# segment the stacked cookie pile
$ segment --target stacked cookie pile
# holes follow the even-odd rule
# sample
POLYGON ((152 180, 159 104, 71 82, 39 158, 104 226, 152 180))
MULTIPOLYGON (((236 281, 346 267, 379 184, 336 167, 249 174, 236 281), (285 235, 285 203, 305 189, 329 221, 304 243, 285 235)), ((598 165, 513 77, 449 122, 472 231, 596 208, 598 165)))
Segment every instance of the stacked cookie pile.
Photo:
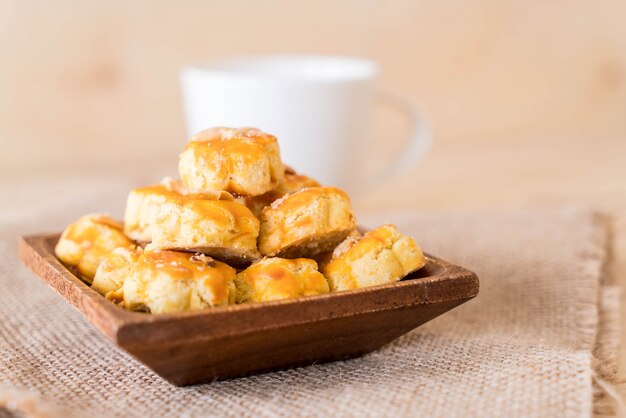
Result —
POLYGON ((179 166, 180 180, 165 179, 159 184, 132 190, 128 198, 123 225, 104 215, 86 215, 65 229, 55 249, 57 257, 70 269, 108 299, 130 310, 163 313, 199 309, 236 303, 259 302, 321 294, 394 282, 424 266, 426 260, 414 240, 402 234, 392 225, 384 225, 361 236, 347 194, 337 188, 320 186, 314 179, 298 174, 282 164, 277 138, 256 129, 213 128, 200 132, 191 139, 180 155, 179 166))

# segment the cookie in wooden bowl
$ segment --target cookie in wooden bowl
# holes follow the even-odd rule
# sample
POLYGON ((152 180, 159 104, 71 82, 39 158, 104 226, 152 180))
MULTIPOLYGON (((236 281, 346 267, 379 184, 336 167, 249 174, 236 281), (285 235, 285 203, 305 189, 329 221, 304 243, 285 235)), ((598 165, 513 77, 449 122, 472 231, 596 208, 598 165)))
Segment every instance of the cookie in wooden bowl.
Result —
POLYGON ((318 271, 316 261, 309 259, 288 259, 273 257, 260 260, 238 274, 236 280, 237 294, 236 299, 237 303, 256 302, 261 302, 329 293, 329 288, 326 278, 318 271))
POLYGON ((133 246, 133 242, 123 234, 123 225, 106 215, 98 214, 90 214, 82 217, 67 227, 63 232, 55 248, 55 254, 65 265, 75 270, 82 279, 91 283, 99 265, 106 256, 116 248, 133 246))
POLYGON ((425 258, 415 243, 388 224, 362 236, 356 232, 356 223, 347 195, 337 188, 321 187, 314 180, 283 168, 275 138, 258 130, 217 128, 201 132, 185 147, 180 160, 181 180, 134 190, 127 206, 126 230, 136 241, 151 242, 143 250, 123 234, 121 224, 100 215, 90 215, 62 233, 44 233, 19 239, 19 252, 23 262, 91 321, 107 338, 175 385, 185 385, 359 356, 378 348, 409 331, 478 295, 479 281, 474 273, 429 255, 425 258), (84 282, 95 273, 91 288, 84 282))
POLYGON ((74 306, 113 344, 129 353, 172 384, 180 386, 229 378, 359 356, 377 349, 430 320, 474 298, 479 293, 479 280, 474 273, 432 256, 427 256, 427 265, 401 281, 354 291, 326 293, 316 296, 262 303, 231 304, 188 312, 149 315, 122 309, 101 296, 64 267, 54 255, 54 247, 60 236, 57 232, 19 238, 19 254, 24 263, 68 302, 74 306))
POLYGON ((222 190, 241 196, 258 196, 270 191, 283 181, 284 169, 280 156, 280 151, 276 137, 254 128, 212 128, 200 132, 191 139, 179 157, 179 174, 184 185, 190 192, 199 193, 222 190))
MULTIPOLYGON (((169 178, 165 178, 158 184, 134 189, 129 194, 126 205, 124 220, 124 231, 127 236, 136 241, 145 244, 152 242, 152 229, 155 223, 161 207, 165 202, 175 200, 179 198, 190 194, 188 190, 184 187, 181 181, 169 178)), ((232 196, 226 192, 220 191, 214 191, 195 196, 200 199, 204 198, 212 200, 233 200, 232 196)))
POLYGON ((227 199, 207 199, 205 195, 188 195, 170 199, 161 204, 155 223, 152 229, 152 242, 145 248, 150 251, 161 250, 171 250, 202 253, 234 266, 246 266, 260 257, 257 247, 257 239, 259 232, 259 221, 248 208, 240 203, 227 199))
POLYGON ((263 209, 260 219, 261 223, 259 239, 259 251, 266 256, 275 256, 287 258, 313 258, 322 253, 333 249, 355 229, 356 223, 348 196, 342 190, 331 187, 310 187, 285 196, 275 201, 269 206, 263 209))
POLYGON ((197 310, 234 303, 236 291, 234 281, 236 277, 236 271, 226 264, 203 255, 172 251, 145 251, 126 268, 122 268, 118 273, 128 275, 123 282, 121 295, 124 307, 130 310, 151 312, 155 314, 197 310))
POLYGON ((322 264, 321 270, 327 279, 332 291, 336 291, 361 288, 377 285, 392 283, 421 268, 426 264, 424 255, 413 239, 400 233, 394 225, 387 224, 368 232, 361 237, 351 235, 334 250, 330 261, 322 264))

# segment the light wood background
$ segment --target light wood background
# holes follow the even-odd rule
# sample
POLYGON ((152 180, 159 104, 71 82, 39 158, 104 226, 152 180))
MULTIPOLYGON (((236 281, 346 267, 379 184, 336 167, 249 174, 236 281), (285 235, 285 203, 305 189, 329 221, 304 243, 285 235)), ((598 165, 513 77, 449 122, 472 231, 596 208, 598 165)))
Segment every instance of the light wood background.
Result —
MULTIPOLYGON (((0 0, 0 170, 2 195, 15 196, 0 203, 4 216, 23 211, 30 205, 55 203, 29 191, 36 187, 60 191, 60 184, 74 184, 73 193, 90 193, 95 183, 85 186, 71 180, 86 173, 102 178, 101 185, 122 173, 131 173, 138 180, 158 180, 167 166, 173 168, 185 138, 177 73, 183 65, 216 56, 269 53, 310 53, 358 55, 376 60, 382 65, 381 82, 418 98, 430 112, 436 138, 430 157, 407 177, 372 187, 369 193, 356 199, 357 208, 385 209, 403 207, 459 209, 580 202, 611 211, 617 218, 616 274, 626 280, 626 1, 556 0, 476 0, 318 1, 314 2, 218 0, 210 1, 88 1, 0 0)), ((374 166, 382 166, 400 146, 404 126, 384 110, 374 127, 379 141, 368 148, 362 158, 374 166)))
POLYGON ((430 1, 400 0, 387 2, 354 0, 305 2, 224 0, 208 1, 100 1, 0 0, 0 136, 2 144, 0 163, 4 170, 30 164, 47 165, 79 160, 102 161, 119 160, 121 150, 126 160, 166 158, 180 149, 184 136, 178 81, 179 68, 191 62, 222 55, 291 52, 358 55, 375 59, 383 65, 382 83, 418 97, 430 109, 439 145, 515 146, 533 140, 540 144, 556 140, 555 132, 568 132, 567 149, 596 145, 608 136, 626 133, 626 1, 523 1, 458 0, 430 1))

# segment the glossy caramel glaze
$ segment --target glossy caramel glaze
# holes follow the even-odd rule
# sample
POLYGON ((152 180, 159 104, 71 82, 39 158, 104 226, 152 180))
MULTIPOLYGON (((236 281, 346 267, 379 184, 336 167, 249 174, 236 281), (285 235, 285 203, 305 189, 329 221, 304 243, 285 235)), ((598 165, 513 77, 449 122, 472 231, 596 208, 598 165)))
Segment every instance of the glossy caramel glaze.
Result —
POLYGON ((318 272, 316 261, 308 259, 286 259, 276 258, 265 258, 249 267, 237 275, 237 303, 252 302, 260 302, 321 294, 329 292, 329 286, 324 276, 318 272))
POLYGON ((193 195, 177 198, 163 203, 160 207, 158 216, 152 230, 152 242, 147 248, 151 250, 173 250, 198 251, 205 253, 221 260, 240 264, 247 263, 259 257, 257 246, 257 239, 259 231, 259 221, 246 206, 234 201, 200 199, 193 195))
POLYGON ((285 196, 275 201, 269 206, 263 209, 261 216, 261 228, 259 238, 259 249, 263 255, 270 256, 306 257, 311 258, 322 252, 333 248, 347 236, 356 226, 356 221, 352 212, 349 199, 345 192, 339 189, 331 187, 310 187, 285 196))
POLYGON ((123 285, 123 301, 126 308, 132 310, 144 310, 154 313, 163 313, 202 309, 210 307, 234 303, 235 297, 235 288, 234 281, 237 274, 232 267, 204 255, 173 251, 146 251, 134 262, 130 269, 130 273, 123 285))
POLYGON ((65 229, 55 248, 55 254, 65 265, 75 268, 82 278, 91 283, 99 265, 106 256, 116 248, 121 247, 127 247, 134 245, 132 241, 124 235, 122 225, 118 222, 105 215, 91 214, 82 217, 65 229))
POLYGON ((241 234, 258 233, 258 221, 247 207, 237 202, 231 201, 207 201, 207 200, 184 197, 177 200, 178 206, 189 208, 200 217, 210 219, 223 227, 233 227, 241 234))
POLYGON ((387 224, 373 230, 358 238, 354 236, 349 237, 341 244, 335 250, 330 261, 322 267, 322 271, 328 280, 331 290, 344 290, 365 287, 393 282, 399 280, 406 275, 423 267, 426 261, 422 252, 413 239, 400 233, 395 226, 387 224))
POLYGON ((344 200, 349 202, 349 197, 343 190, 333 187, 310 187, 301 190, 276 201, 270 206, 270 210, 281 210, 287 212, 308 205, 312 199, 322 196, 327 196, 332 194, 337 195, 344 200))
POLYGON ((126 207, 125 214, 124 231, 127 236, 138 242, 147 243, 151 242, 152 238, 152 229, 156 221, 160 208, 165 202, 178 200, 183 198, 188 199, 219 200, 223 200, 230 201, 234 200, 233 196, 224 191, 215 191, 210 193, 194 194, 190 194, 182 184, 181 180, 173 180, 166 177, 160 184, 137 188, 131 191, 128 197, 126 207))
POLYGON ((230 271, 227 265, 202 254, 191 254, 183 252, 171 251, 155 251, 151 252, 146 252, 138 259, 138 265, 142 268, 159 270, 167 274, 174 280, 182 280, 202 278, 207 272, 218 272, 223 275, 225 271, 230 271))
POLYGON ((196 134, 181 153, 179 163, 179 172, 183 183, 188 190, 198 193, 206 191, 223 190, 242 196, 257 196, 272 190, 283 181, 284 170, 280 156, 279 146, 275 137, 252 128, 235 129, 225 128, 213 128, 196 134))

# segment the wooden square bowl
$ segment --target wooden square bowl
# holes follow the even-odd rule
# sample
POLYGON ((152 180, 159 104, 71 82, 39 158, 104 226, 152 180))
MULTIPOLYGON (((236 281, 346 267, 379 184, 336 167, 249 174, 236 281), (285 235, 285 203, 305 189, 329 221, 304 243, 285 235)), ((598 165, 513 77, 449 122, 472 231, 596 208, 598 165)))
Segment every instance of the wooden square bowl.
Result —
POLYGON ((54 255, 54 248, 60 233, 28 236, 19 239, 20 256, 25 265, 87 317, 106 337, 174 385, 181 386, 218 379, 224 379, 267 371, 359 356, 376 349, 424 323, 476 296, 479 289, 478 279, 474 272, 428 255, 427 264, 423 269, 396 283, 361 289, 266 303, 234 305, 173 314, 152 314, 127 311, 110 302, 71 273, 54 255))

